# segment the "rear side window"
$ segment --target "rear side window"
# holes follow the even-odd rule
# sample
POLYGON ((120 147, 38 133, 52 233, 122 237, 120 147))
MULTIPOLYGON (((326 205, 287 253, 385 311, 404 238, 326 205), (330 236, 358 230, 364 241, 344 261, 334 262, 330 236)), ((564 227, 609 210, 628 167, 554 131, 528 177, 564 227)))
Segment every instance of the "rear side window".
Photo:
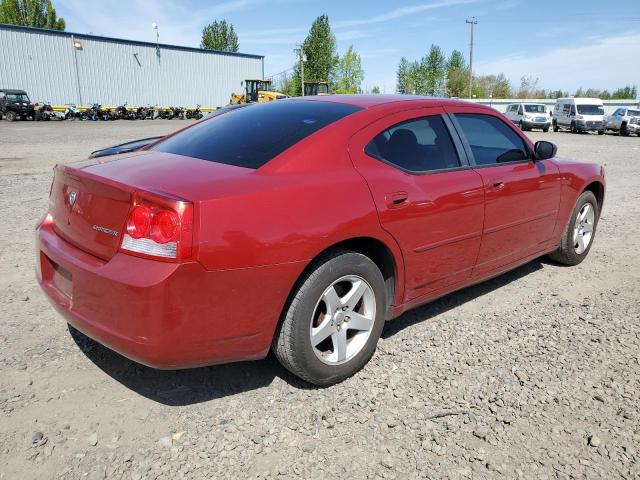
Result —
POLYGON ((412 120, 400 123, 380 133, 369 142, 365 148, 365 152, 371 156, 405 170, 416 173, 433 171, 459 167, 460 161, 446 126, 440 115, 435 115, 412 120))
POLYGON ((491 115, 475 114, 454 114, 471 148, 476 165, 488 165, 527 160, 529 158, 528 149, 524 142, 516 132, 501 120, 491 115))
POLYGON ((241 167, 257 169, 288 148, 324 127, 362 108, 339 103, 312 101, 295 101, 277 100, 272 102, 234 110, 193 126, 153 146, 150 150, 181 155, 241 167))

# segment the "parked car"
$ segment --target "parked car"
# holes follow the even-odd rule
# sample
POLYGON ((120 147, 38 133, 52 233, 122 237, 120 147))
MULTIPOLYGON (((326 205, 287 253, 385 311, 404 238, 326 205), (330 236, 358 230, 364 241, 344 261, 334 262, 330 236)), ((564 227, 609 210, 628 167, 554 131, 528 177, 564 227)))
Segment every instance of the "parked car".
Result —
POLYGON ((553 130, 557 132, 561 128, 569 129, 573 133, 577 133, 595 131, 599 134, 604 134, 605 130, 604 123, 604 108, 602 100, 597 98, 561 98, 556 101, 553 113, 553 130))
POLYGON ((362 368, 372 356, 385 321, 454 290, 483 281, 546 254, 567 266, 583 262, 592 245, 605 191, 604 168, 592 163, 556 159, 556 146, 543 140, 534 144, 501 114, 489 107, 447 99, 376 95, 293 98, 241 108, 197 122, 139 152, 55 166, 47 214, 37 227, 37 280, 52 303, 75 329, 138 362, 160 369, 177 369, 265 357, 270 349, 287 369, 308 382, 324 386, 338 382, 362 368))
POLYGON ((626 136, 632 133, 640 136, 640 109, 635 108, 619 107, 612 115, 605 117, 605 129, 616 131, 622 136, 626 136))
POLYGON ((27 94, 24 90, 0 89, 0 119, 4 118, 8 121, 13 121, 17 119, 25 120, 28 118, 35 118, 34 107, 27 94))
POLYGON ((507 106, 505 116, 514 123, 522 130, 541 129, 547 133, 551 125, 551 118, 545 104, 525 103, 515 103, 507 106))

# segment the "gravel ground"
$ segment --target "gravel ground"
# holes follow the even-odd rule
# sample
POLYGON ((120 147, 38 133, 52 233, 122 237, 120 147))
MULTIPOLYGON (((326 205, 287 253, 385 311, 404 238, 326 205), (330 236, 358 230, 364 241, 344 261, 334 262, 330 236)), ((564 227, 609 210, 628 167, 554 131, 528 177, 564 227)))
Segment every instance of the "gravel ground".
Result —
POLYGON ((6 225, 0 234, 0 479, 313 478, 640 478, 640 139, 635 137, 532 133, 530 137, 558 143, 560 155, 606 164, 609 187, 599 230, 589 257, 579 267, 565 268, 540 259, 486 283, 450 295, 387 324, 376 355, 363 371, 341 384, 327 389, 309 388, 287 374, 274 359, 183 371, 155 371, 132 362, 83 337, 73 338, 66 325, 41 294, 34 279, 33 226, 46 207, 53 164, 82 159, 95 148, 169 131, 187 123, 185 121, 0 123, 0 213, 6 225))

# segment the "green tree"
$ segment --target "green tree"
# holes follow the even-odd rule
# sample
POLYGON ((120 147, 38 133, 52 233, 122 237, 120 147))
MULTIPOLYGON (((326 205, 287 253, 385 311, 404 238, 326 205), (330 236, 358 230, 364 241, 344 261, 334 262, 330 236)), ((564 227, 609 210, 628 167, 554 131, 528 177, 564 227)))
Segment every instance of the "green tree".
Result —
POLYGON ((64 19, 57 17, 56 12, 50 0, 0 0, 0 23, 58 30, 65 30, 66 26, 64 19))
POLYGON ((548 97, 550 98, 554 98, 554 99, 567 97, 569 96, 568 92, 557 89, 559 90, 551 91, 549 92, 548 97))
POLYGON ((361 84, 364 78, 364 72, 361 65, 361 59, 359 54, 353 50, 353 46, 350 46, 345 54, 339 58, 337 67, 333 79, 333 90, 339 94, 355 94, 361 92, 361 84))
POLYGON ((447 62, 446 69, 446 87, 448 95, 454 97, 459 97, 464 96, 467 88, 468 76, 468 68, 463 55, 459 50, 453 50, 447 62))
POLYGON ((637 99, 637 88, 634 86, 625 86, 624 88, 620 88, 616 90, 611 93, 611 99, 637 99))
POLYGON ((215 20, 212 23, 204 27, 202 31, 201 48, 205 49, 235 52, 239 50, 238 38, 236 33, 232 24, 228 23, 224 20, 219 21, 215 20))
POLYGON ((432 44, 429 53, 421 59, 419 69, 419 77, 418 93, 424 95, 443 95, 445 87, 446 69, 446 59, 442 51, 439 46, 432 44))
MULTIPOLYGON (((304 62, 304 81, 329 82, 336 67, 338 59, 336 52, 336 40, 330 26, 328 15, 321 15, 314 20, 307 36, 302 44, 303 50, 306 57, 306 62, 304 62)), ((300 67, 298 58, 293 73, 292 80, 288 86, 287 93, 292 96, 297 96, 301 94, 300 75, 300 67)))
POLYGON ((371 94, 380 94, 381 92, 379 86, 375 85, 377 86, 373 86, 371 90, 371 94))
POLYGON ((413 93, 409 88, 409 77, 411 69, 411 65, 409 61, 404 57, 402 57, 398 66, 397 73, 397 82, 396 89, 397 93, 402 94, 409 94, 413 93))
POLYGON ((472 92, 472 95, 476 98, 489 98, 490 96, 493 98, 513 98, 513 91, 510 82, 503 73, 496 75, 486 75, 474 77, 472 92))

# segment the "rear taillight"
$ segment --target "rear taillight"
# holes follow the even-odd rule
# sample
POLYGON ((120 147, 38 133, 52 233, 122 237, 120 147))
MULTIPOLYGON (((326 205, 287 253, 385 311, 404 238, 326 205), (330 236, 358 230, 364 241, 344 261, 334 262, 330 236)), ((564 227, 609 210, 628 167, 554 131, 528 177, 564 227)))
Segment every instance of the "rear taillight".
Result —
POLYGON ((193 238, 193 205, 189 202, 183 200, 151 194, 143 193, 134 195, 133 203, 126 224, 120 249, 126 253, 144 257, 168 260, 181 260, 191 257, 193 238))

